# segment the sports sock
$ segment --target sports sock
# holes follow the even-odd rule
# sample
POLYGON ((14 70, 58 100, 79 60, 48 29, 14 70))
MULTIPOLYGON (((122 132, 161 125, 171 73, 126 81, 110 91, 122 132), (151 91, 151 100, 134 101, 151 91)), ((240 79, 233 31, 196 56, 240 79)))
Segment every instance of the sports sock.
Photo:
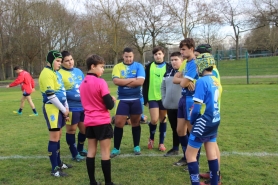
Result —
POLYGON ((84 143, 86 139, 86 135, 81 133, 80 131, 78 134, 78 139, 77 150, 78 152, 83 151, 84 145, 84 143))
POLYGON ((32 109, 34 114, 37 114, 36 108, 35 108, 33 109, 32 109))
POLYGON ((57 163, 59 166, 62 162, 60 158, 60 139, 57 143, 57 163))
POLYGON ((179 137, 183 152, 184 158, 185 159, 186 159, 185 154, 187 147, 188 141, 188 137, 186 134, 185 136, 181 136, 179 137))
POLYGON ((156 131, 157 125, 153 125, 150 121, 149 123, 148 126, 149 124, 150 138, 152 140, 154 140, 155 133, 156 131))
POLYGON ((48 151, 49 157, 52 167, 52 172, 54 171, 55 167, 59 166, 58 165, 57 160, 57 150, 58 146, 57 148, 58 143, 53 141, 49 141, 48 146, 48 151))
POLYGON ((133 140, 134 146, 134 147, 139 146, 140 142, 141 132, 141 126, 140 125, 136 127, 132 127, 133 140))
POLYGON ((164 140, 166 136, 167 123, 165 121, 164 123, 160 123, 159 128, 160 133, 159 138, 159 144, 164 144, 164 140))
POLYGON ((173 146, 174 147, 171 149, 176 150, 178 151, 179 150, 179 146, 173 146))
POLYGON ((93 157, 94 158, 87 157, 86 160, 87 172, 90 180, 90 184, 96 184, 95 175, 95 158, 93 157))
POLYGON ((199 164, 199 160, 201 151, 201 146, 198 151, 196 159, 197 159, 198 164, 199 164))
POLYGON ((198 162, 196 161, 194 162, 192 162, 188 163, 188 169, 190 177, 191 183, 193 185, 198 185, 200 184, 199 180, 200 182, 199 173, 199 169, 198 162))
POLYGON ((73 158, 75 158, 77 155, 77 151, 75 141, 75 134, 72 134, 66 133, 66 140, 69 147, 69 149, 71 153, 73 158))
POLYGON ((105 180, 105 184, 107 184, 111 183, 111 161, 110 159, 108 160, 101 160, 102 171, 103 171, 104 176, 105 180))
POLYGON ((21 108, 19 108, 18 112, 21 113, 23 109, 21 108))
POLYGON ((208 160, 208 163, 210 171, 210 181, 211 185, 217 185, 218 183, 218 177, 219 179, 218 174, 218 159, 214 159, 216 160, 208 160))
POLYGON ((123 134, 123 128, 120 128, 115 126, 114 129, 114 149, 115 147, 118 151, 120 148, 120 146, 123 134))

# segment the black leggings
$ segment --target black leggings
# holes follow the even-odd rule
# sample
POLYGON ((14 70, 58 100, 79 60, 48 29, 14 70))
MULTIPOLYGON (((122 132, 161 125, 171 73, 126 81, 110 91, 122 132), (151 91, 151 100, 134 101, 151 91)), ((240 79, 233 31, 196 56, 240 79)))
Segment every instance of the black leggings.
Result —
POLYGON ((177 121, 178 109, 167 109, 168 120, 169 120, 172 130, 173 144, 173 146, 179 146, 179 137, 177 133, 177 121))

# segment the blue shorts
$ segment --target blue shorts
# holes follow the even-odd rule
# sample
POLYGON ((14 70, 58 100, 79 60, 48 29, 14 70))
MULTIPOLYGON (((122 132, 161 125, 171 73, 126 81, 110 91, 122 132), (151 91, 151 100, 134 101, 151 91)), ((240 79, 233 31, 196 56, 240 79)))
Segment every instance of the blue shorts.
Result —
POLYGON ((84 111, 76 111, 72 112, 69 112, 70 122, 66 122, 67 125, 73 125, 77 124, 81 122, 84 122, 84 111))
POLYGON ((23 96, 26 96, 24 97, 29 96, 30 96, 30 94, 25 92, 24 90, 23 92, 23 96))
POLYGON ((203 143, 208 142, 216 142, 217 135, 210 136, 202 138, 194 136, 191 132, 190 134, 188 144, 190 146, 194 148, 199 149, 202 145, 203 143))
POLYGON ((159 110, 166 110, 163 105, 161 100, 156 100, 158 101, 154 100, 152 100, 148 102, 149 106, 149 109, 154 108, 159 108, 159 110))
POLYGON ((43 107, 43 112, 47 125, 48 129, 57 129, 62 128, 65 124, 65 119, 63 114, 55 105, 51 104, 44 104, 43 107))
POLYGON ((178 106, 178 118, 184 118, 184 119, 189 121, 190 119, 190 111, 193 105, 194 101, 193 102, 193 97, 191 96, 182 96, 180 99, 178 106))
POLYGON ((116 115, 127 115, 125 116, 134 115, 141 115, 142 113, 142 107, 140 99, 135 99, 137 100, 119 100, 118 107, 117 105, 116 115))

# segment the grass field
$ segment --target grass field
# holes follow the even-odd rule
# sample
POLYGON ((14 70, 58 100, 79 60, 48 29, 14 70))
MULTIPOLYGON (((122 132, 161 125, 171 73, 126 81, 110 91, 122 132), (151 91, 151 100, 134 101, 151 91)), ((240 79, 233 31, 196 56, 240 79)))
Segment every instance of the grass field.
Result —
MULTIPOLYGON (((223 92, 221 110, 221 124, 219 130, 218 142, 222 153, 221 163, 222 183, 226 185, 263 185, 278 184, 278 171, 277 167, 278 153, 277 98, 278 85, 264 85, 223 85, 223 92)), ((74 168, 66 170, 70 176, 66 178, 55 178, 50 176, 50 163, 47 154, 48 132, 41 109, 42 105, 41 96, 37 90, 32 96, 39 112, 39 117, 29 117, 31 110, 27 103, 22 116, 15 115, 11 112, 18 109, 21 93, 19 88, 0 88, 0 118, 1 132, 0 139, 1 143, 0 152, 0 184, 9 185, 19 185, 23 184, 34 185, 48 185, 52 184, 63 185, 80 185, 89 184, 89 180, 87 175, 85 162, 71 162, 70 153, 65 140, 65 129, 61 141, 61 153, 63 161, 73 164, 74 168)), ((178 160, 181 156, 167 158, 162 156, 164 153, 156 149, 152 150, 147 150, 148 132, 148 126, 143 123, 141 142, 142 156, 133 156, 133 146, 130 126, 125 126, 124 131, 124 135, 121 147, 122 155, 112 159, 112 177, 114 182, 118 182, 124 185, 183 185, 190 184, 188 172, 184 172, 183 168, 172 166, 172 163, 178 160)), ((104 182, 100 162, 100 157, 98 156, 96 162, 96 176, 99 181, 104 182)), ((167 127, 166 146, 169 150, 172 142, 170 126, 167 127)), ((202 172, 207 171, 207 164, 205 156, 202 154, 200 168, 202 172)), ((116 88, 109 82, 110 89, 113 95, 115 95, 116 88)), ((156 140, 158 140, 158 131, 156 135, 156 140)), ((148 115, 146 108, 144 112, 148 115)))

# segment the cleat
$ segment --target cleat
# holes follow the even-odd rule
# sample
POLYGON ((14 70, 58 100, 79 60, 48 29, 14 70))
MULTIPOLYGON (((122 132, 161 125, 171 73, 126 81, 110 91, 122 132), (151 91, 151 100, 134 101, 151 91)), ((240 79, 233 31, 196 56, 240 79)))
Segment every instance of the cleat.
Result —
POLYGON ((62 162, 59 166, 60 169, 66 169, 74 167, 70 164, 67 164, 62 162))
MULTIPOLYGON (((204 182, 200 182, 200 185, 210 185, 210 179, 209 179, 204 182)), ((218 180, 218 185, 222 185, 223 184, 219 181, 218 180)))
POLYGON ((28 116, 31 116, 29 117, 38 116, 38 113, 34 113, 28 116))
POLYGON ((111 153, 110 156, 110 158, 113 158, 119 155, 120 155, 120 150, 118 150, 115 148, 114 148, 111 153))
POLYGON ((154 140, 150 139, 149 140, 148 145, 148 149, 153 149, 154 147, 154 140))
POLYGON ((53 172, 51 172, 51 175, 55 177, 62 177, 69 176, 61 170, 60 167, 57 166, 53 172))
POLYGON ((15 114, 22 115, 22 112, 14 111, 12 112, 15 114))
POLYGON ((79 155, 83 156, 87 156, 87 151, 88 150, 84 149, 83 150, 78 152, 79 154, 79 155))
POLYGON ((178 155, 179 153, 179 151, 177 150, 172 149, 170 150, 164 155, 165 157, 178 155))
POLYGON ((166 146, 165 148, 164 144, 159 144, 158 150, 163 152, 166 151, 166 146))
POLYGON ((97 182, 97 181, 93 183, 89 183, 92 185, 101 185, 101 182, 97 182))
MULTIPOLYGON (((210 179, 210 172, 206 172, 206 173, 199 174, 199 177, 205 179, 210 179)), ((220 180, 222 178, 220 174, 220 180)))
POLYGON ((136 155, 140 155, 141 154, 141 150, 139 146, 135 146, 137 147, 134 147, 134 154, 136 155))
POLYGON ((75 158, 72 158, 73 161, 79 162, 85 159, 86 158, 80 155, 78 153, 75 158))
POLYGON ((173 163, 173 166, 186 166, 187 164, 187 163, 186 159, 182 158, 177 162, 173 163))

